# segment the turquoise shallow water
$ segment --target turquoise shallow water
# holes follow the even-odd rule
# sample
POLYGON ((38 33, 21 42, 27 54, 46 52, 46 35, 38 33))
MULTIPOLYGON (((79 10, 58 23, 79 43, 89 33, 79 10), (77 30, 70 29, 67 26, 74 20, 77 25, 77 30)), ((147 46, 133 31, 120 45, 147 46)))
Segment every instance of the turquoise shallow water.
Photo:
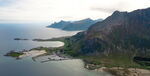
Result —
POLYGON ((23 49, 29 49, 41 46, 50 47, 57 47, 63 44, 60 42, 35 42, 31 40, 31 39, 40 38, 45 39, 49 38, 65 36, 69 36, 74 34, 78 32, 77 31, 69 32, 56 29, 48 28, 46 28, 43 24, 43 26, 39 24, 0 24, 0 76, 110 76, 110 75, 106 73, 90 71, 84 68, 82 60, 77 59, 77 60, 56 61, 54 61, 45 63, 35 62, 29 57, 20 60, 16 60, 12 58, 3 56, 5 54, 9 51, 11 50, 15 50, 19 51, 23 49), (15 38, 26 38, 30 40, 27 41, 18 41, 12 40, 15 38))

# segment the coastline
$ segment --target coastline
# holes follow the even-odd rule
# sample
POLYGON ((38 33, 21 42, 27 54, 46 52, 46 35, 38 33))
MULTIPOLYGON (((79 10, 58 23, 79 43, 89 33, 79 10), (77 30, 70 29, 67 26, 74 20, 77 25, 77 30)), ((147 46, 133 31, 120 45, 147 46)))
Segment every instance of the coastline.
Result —
MULTIPOLYGON (((104 67, 100 65, 96 65, 92 64, 89 65, 89 63, 87 63, 84 61, 85 67, 86 69, 91 70, 97 71, 100 72, 106 72, 111 74, 115 76, 149 76, 150 74, 150 70, 146 69, 142 69, 137 67, 138 68, 133 68, 131 67, 127 68, 114 66, 112 67, 104 67), (92 65, 92 70, 91 68, 92 65), (94 66, 94 70, 93 68, 94 66)), ((51 40, 54 41, 61 41, 65 43, 64 40, 66 38, 61 38, 63 37, 59 38, 55 38, 51 40)), ((82 58, 79 59, 83 60, 82 58)), ((51 41, 50 38, 49 40, 51 41)), ((44 40, 39 40, 42 41, 44 40)))
POLYGON ((90 69, 89 67, 93 66, 91 67, 95 66, 91 64, 86 64, 85 67, 87 69, 99 72, 106 72, 111 74, 115 76, 149 76, 150 74, 150 70, 137 68, 130 68, 116 67, 110 67, 112 68, 108 67, 102 67, 94 69, 90 69))
POLYGON ((45 55, 41 56, 40 55, 38 56, 32 57, 33 61, 38 61, 42 63, 52 61, 57 61, 68 60, 73 59, 67 56, 62 54, 58 54, 55 52, 53 52, 53 53, 49 55, 45 55))
POLYGON ((61 53, 61 49, 62 47, 53 48, 41 47, 36 47, 38 48, 33 48, 29 50, 25 50, 17 52, 13 51, 8 52, 5 56, 13 57, 14 58, 18 59, 22 59, 26 57, 31 57, 33 61, 38 61, 42 63, 44 62, 53 61, 57 61, 68 60, 73 59, 69 56, 68 56, 62 52, 61 53), (16 55, 14 57, 14 54, 18 54, 16 55), (40 60, 37 59, 42 59, 40 60))
MULTIPOLYGON (((53 61, 68 60, 56 54, 53 53, 55 53, 62 50, 62 49, 65 44, 64 39, 67 37, 60 37, 60 38, 44 39, 36 39, 32 41, 60 41, 64 42, 64 45, 60 47, 52 48, 34 48, 28 51, 23 52, 22 51, 23 55, 21 55, 17 58, 22 58, 27 56, 31 56, 33 59, 34 60, 36 61, 36 58, 40 57, 44 57, 45 55, 46 59, 41 61, 42 63, 44 62, 53 61), (48 54, 50 55, 47 55, 48 54)), ((119 67, 115 66, 111 67, 104 67, 100 65, 89 64, 84 61, 85 63, 85 68, 89 70, 92 70, 100 72, 106 72, 116 76, 149 76, 150 74, 150 70, 137 68, 129 68, 131 67, 127 68, 119 67), (91 66, 92 68, 92 69, 90 68, 91 66), (94 70, 93 68, 94 66, 94 70)), ((83 60, 82 58, 79 59, 83 60)))

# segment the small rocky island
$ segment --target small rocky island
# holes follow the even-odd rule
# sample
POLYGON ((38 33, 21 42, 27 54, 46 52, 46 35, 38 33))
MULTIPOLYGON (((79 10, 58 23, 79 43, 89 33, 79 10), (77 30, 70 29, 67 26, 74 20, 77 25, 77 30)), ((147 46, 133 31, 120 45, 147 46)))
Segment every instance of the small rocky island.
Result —
POLYGON ((22 38, 14 38, 14 40, 28 40, 30 39, 22 38))

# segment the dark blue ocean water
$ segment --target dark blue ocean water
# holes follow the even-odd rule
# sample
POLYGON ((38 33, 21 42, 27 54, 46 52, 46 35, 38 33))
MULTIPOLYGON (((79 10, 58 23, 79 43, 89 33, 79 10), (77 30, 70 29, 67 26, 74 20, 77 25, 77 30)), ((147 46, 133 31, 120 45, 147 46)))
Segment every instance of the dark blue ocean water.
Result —
POLYGON ((59 30, 58 29, 46 28, 44 24, 0 24, 0 76, 110 76, 109 74, 100 72, 95 72, 84 69, 83 65, 84 65, 82 61, 80 60, 75 60, 59 61, 47 62, 45 63, 35 62, 29 57, 18 60, 14 59, 14 58, 2 56, 11 50, 15 50, 19 51, 23 49, 29 49, 41 46, 50 47, 57 47, 63 44, 64 43, 58 42, 54 42, 56 41, 50 42, 36 42, 32 41, 32 39, 39 38, 45 39, 49 38, 67 36, 73 35, 78 32, 76 31, 71 32, 59 30), (24 41, 18 41, 12 40, 15 38, 26 38, 30 40, 24 41))

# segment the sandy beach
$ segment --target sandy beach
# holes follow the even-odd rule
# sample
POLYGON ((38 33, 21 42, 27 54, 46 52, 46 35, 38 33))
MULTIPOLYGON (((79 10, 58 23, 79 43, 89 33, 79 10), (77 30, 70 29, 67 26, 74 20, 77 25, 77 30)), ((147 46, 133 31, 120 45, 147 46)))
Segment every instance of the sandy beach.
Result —
POLYGON ((28 56, 33 57, 39 56, 40 55, 48 53, 44 50, 33 50, 29 51, 23 52, 24 54, 19 56, 19 58, 28 57, 28 56))

